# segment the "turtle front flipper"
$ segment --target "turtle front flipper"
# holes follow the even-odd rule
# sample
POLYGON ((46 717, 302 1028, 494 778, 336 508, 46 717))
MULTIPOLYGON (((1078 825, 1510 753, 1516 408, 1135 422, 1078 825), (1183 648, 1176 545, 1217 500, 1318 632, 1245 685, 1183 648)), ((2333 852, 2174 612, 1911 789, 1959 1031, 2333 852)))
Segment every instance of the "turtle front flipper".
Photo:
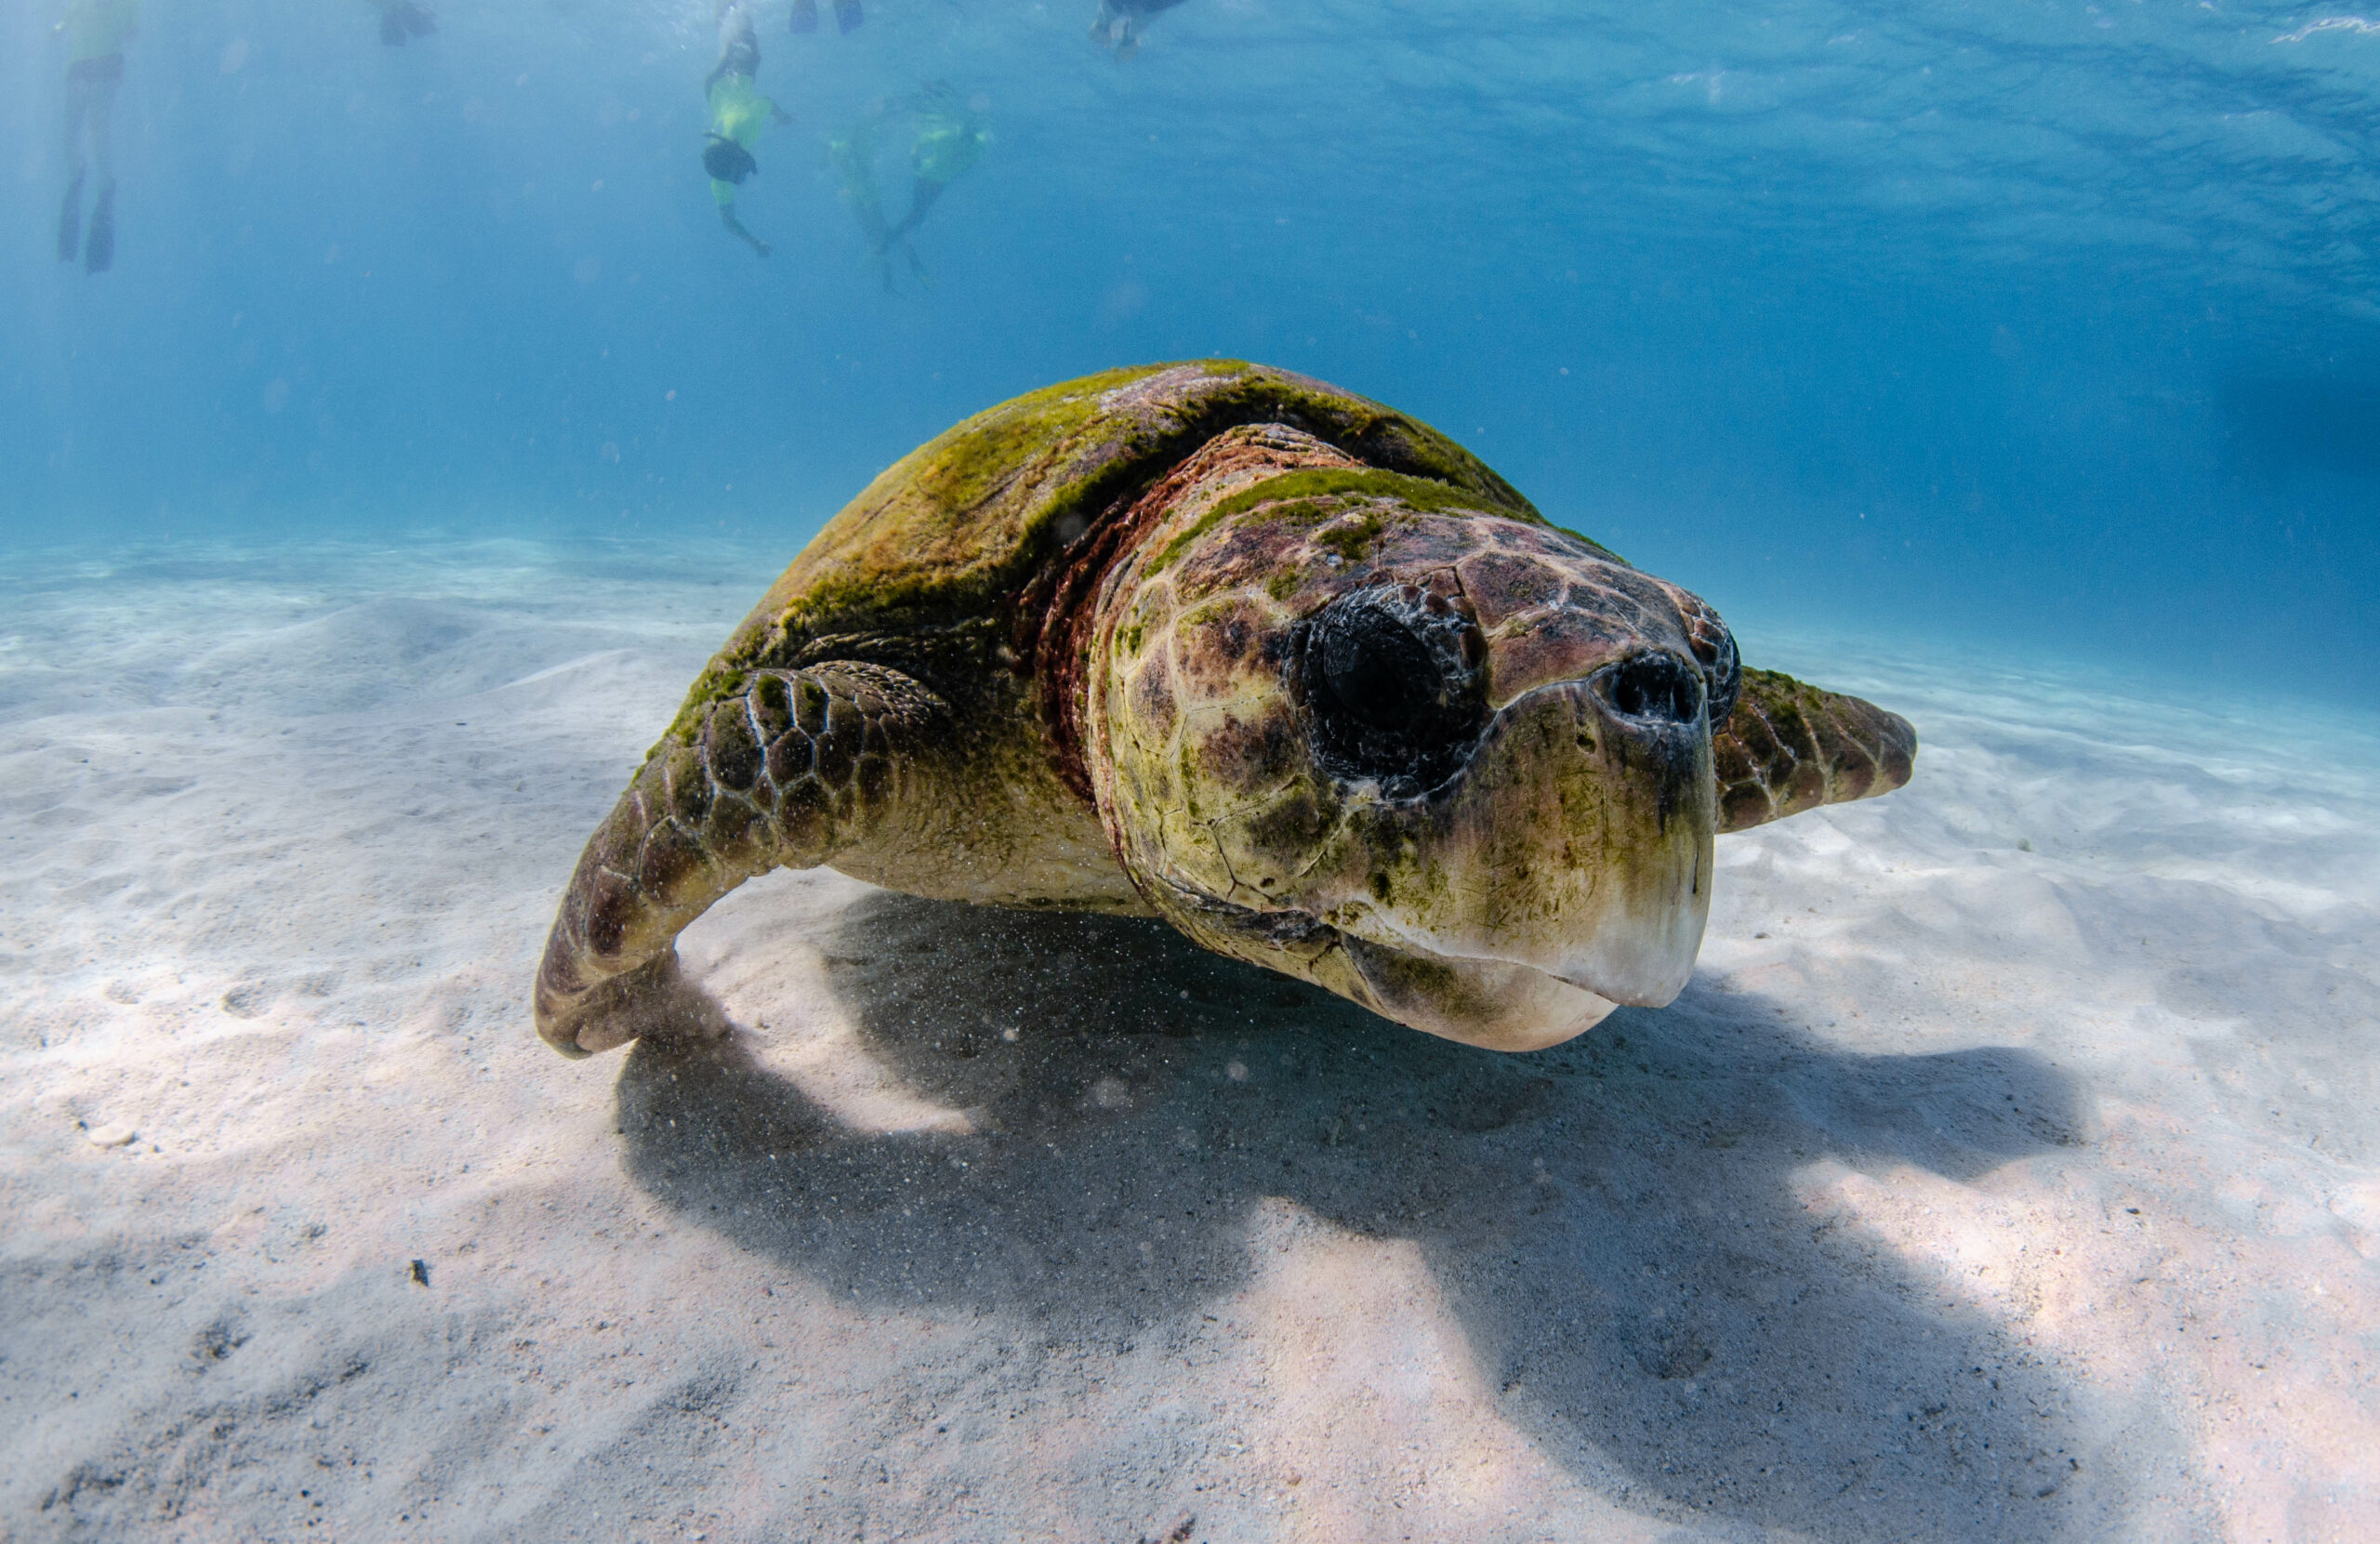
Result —
POLYGON ((1917 736, 1908 719, 1859 698, 1827 692, 1778 672, 1746 669, 1734 710, 1712 736, 1719 832, 1739 831, 1813 808, 1886 793, 1906 784, 1912 773, 1917 736))
POLYGON ((910 677, 872 664, 829 663, 799 669, 755 671, 682 714, 586 846, 560 906, 536 978, 533 1008, 539 1035, 567 1056, 608 1049, 638 1036, 644 1028, 639 999, 674 963, 673 941, 685 927, 743 881, 776 867, 816 867, 860 840, 917 789, 928 747, 945 738, 946 705, 910 677))

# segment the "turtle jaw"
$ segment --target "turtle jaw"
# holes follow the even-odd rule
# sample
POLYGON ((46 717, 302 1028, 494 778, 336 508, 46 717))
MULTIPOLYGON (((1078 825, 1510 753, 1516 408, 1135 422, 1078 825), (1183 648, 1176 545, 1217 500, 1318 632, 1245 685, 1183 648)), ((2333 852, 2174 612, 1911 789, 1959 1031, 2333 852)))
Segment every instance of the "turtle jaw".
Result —
POLYGON ((1450 957, 1408 944, 1388 947, 1350 933, 1341 940, 1347 965, 1363 990, 1345 994, 1409 1028, 1487 1049, 1514 1052, 1533 1051, 1560 1044, 1592 1029, 1619 1006, 1606 997, 1525 965, 1507 961, 1450 957))
MULTIPOLYGON (((1584 678, 1538 687, 1497 712, 1466 766, 1446 785, 1417 800, 1382 802, 1348 823, 1355 840, 1323 891, 1302 898, 1355 940, 1421 959, 1463 963, 1477 971, 1523 970, 1611 1004, 1659 1007, 1673 1001, 1689 979, 1709 917, 1716 788, 1701 699, 1654 655, 1637 654, 1584 678)), ((1542 987, 1514 976, 1508 990, 1541 996, 1542 987)))
POLYGON ((1408 943, 1384 944, 1331 925, 1301 909, 1245 907, 1173 878, 1155 882, 1149 897, 1159 912, 1201 946, 1316 984, 1414 1030, 1488 1049, 1517 1052, 1540 1049, 1567 1040, 1595 1026, 1618 1006, 1609 999, 1522 964, 1502 960, 1450 957, 1408 943))

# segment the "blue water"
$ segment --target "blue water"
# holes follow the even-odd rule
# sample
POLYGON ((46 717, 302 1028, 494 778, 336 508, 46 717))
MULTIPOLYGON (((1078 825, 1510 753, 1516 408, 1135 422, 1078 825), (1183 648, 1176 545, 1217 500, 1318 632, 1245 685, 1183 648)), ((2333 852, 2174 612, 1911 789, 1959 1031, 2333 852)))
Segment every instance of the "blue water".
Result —
MULTIPOLYGON (((2373 701, 2380 518, 2380 23, 2343 10, 2199 0, 1971 4, 1368 4, 1191 0, 1150 22, 1139 55, 1119 63, 1086 36, 1093 1, 876 0, 858 32, 787 35, 784 5, 760 10, 760 84, 795 119, 762 139, 738 208, 774 253, 763 261, 721 229, 697 161, 715 35, 707 5, 446 3, 434 36, 384 47, 370 6, 307 0, 150 5, 116 109, 120 247, 113 271, 92 277, 53 257, 64 65, 48 0, 11 0, 1 20, 0 548, 470 532, 653 538, 723 532, 787 556, 880 465, 961 416, 1022 389, 1118 363, 1223 353, 1293 366, 1399 405, 1462 438, 1550 511, 1746 618, 1950 635, 2209 681, 2210 691, 2373 701), (826 138, 932 79, 979 101, 994 142, 931 212, 889 295, 836 191, 826 138)), ((896 131, 883 159, 887 203, 906 203, 896 131)))

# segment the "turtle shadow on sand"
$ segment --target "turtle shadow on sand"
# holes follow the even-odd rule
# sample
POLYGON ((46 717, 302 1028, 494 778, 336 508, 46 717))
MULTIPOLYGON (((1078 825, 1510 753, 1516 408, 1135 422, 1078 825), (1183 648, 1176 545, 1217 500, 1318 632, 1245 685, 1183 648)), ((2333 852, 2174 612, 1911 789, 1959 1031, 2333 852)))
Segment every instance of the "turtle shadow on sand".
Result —
MULTIPOLYGON (((1579 1042, 1527 1056, 1484 1051, 1414 1034, 1312 988, 1205 953, 1154 922, 1004 912, 879 893, 853 905, 824 939, 829 976, 868 1050, 920 1096, 972 1113, 977 1133, 853 1131, 747 1053, 745 1036, 639 1042, 616 1089, 628 1169, 638 1184, 688 1219, 860 1301, 1004 1314, 1048 1336, 1130 1342, 1196 1327, 1199 1309, 1247 1281, 1250 1215, 1263 1197, 1283 1197, 1356 1234, 1413 1240, 1443 1288, 1504 1417, 1583 1482, 1626 1504, 1680 1518, 1788 1528, 1825 1539, 2023 1539, 2081 1535, 2117 1498, 2088 1458, 2069 1394, 1986 1308, 1949 1305, 1882 1245, 1804 1209, 1794 1172, 1830 1156, 1858 1168, 1902 1161, 1957 1181, 2077 1139, 2077 1098, 2063 1074, 2019 1049, 1878 1058, 1828 1049, 1763 998, 1698 983, 1669 1010, 1622 1011, 1579 1042)), ((676 1010, 719 1021, 718 1003, 682 984, 676 1010)))

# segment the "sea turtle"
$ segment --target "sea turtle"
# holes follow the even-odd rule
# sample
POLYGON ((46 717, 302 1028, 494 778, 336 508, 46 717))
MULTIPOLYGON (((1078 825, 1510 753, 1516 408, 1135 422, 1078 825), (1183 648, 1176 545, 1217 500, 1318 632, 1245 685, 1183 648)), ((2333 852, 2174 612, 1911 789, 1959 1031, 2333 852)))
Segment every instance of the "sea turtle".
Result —
POLYGON ((1312 379, 1244 363, 1210 361, 1118 370, 1049 388, 978 414, 895 463, 826 526, 724 643, 584 852, 561 904, 534 988, 539 1033, 574 1056, 633 1039, 682 928, 743 880, 780 866, 824 866, 904 892, 999 905, 1156 914, 1204 947, 1316 983, 1414 1028, 1496 1049, 1535 1049, 1581 1033, 1619 1004, 1666 1005, 1687 981, 1709 915, 1714 834, 1897 787, 1910 778, 1916 737, 1907 721, 1872 705, 1739 665, 1732 634, 1705 602, 1549 521, 1478 459, 1416 419, 1312 379))

